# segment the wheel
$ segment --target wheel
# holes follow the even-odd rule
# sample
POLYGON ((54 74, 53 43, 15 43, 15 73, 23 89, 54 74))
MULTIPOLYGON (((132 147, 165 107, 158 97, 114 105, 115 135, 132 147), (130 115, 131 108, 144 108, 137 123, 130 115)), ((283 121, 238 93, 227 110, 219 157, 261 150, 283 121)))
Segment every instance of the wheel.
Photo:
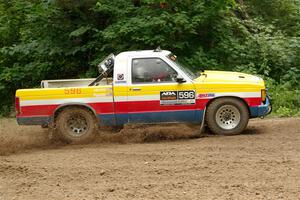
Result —
POLYGON ((248 123, 249 119, 249 114, 248 109, 244 102, 235 98, 227 98, 222 98, 214 100, 208 107, 206 113, 206 118, 207 124, 209 128, 213 133, 221 135, 233 135, 240 134, 246 127, 248 123))
POLYGON ((94 115, 89 111, 85 109, 73 107, 68 107, 70 108, 66 108, 61 112, 60 112, 56 120, 56 127, 61 139, 69 143, 81 143, 89 141, 94 138, 97 128, 98 130, 98 125, 94 115))

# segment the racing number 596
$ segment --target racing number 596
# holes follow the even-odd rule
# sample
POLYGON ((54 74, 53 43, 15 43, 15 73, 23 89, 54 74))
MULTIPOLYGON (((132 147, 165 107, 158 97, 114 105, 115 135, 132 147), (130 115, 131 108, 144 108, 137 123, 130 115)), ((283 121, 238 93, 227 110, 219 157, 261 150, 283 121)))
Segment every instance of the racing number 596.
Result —
POLYGON ((178 95, 179 97, 179 99, 195 99, 195 92, 193 91, 179 91, 178 95))

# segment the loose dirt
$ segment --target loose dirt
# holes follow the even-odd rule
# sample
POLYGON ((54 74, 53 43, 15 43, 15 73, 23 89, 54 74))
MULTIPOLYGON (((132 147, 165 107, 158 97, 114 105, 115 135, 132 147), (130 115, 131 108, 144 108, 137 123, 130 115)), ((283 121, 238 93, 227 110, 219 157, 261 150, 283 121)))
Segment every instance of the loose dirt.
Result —
POLYGON ((61 200, 68 199, 72 200, 93 199, 300 199, 300 118, 290 118, 288 119, 268 119, 251 121, 247 129, 243 134, 235 136, 218 136, 208 135, 202 138, 194 138, 199 126, 180 125, 148 126, 130 125, 121 130, 103 130, 93 143, 82 145, 67 145, 49 140, 47 130, 36 127, 25 127, 17 126, 14 119, 0 119, 0 200, 20 199, 31 200, 39 199, 48 200, 57 199, 61 200))

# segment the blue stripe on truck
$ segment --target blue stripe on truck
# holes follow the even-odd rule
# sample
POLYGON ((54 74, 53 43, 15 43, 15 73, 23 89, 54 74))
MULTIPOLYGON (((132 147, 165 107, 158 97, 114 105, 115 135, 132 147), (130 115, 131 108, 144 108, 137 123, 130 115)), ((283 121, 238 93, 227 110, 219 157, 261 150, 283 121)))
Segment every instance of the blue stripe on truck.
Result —
POLYGON ((150 112, 122 114, 101 114, 97 116, 100 118, 100 124, 108 126, 109 125, 121 125, 125 124, 129 122, 136 123, 150 123, 171 122, 183 122, 200 123, 202 119, 203 111, 201 110, 190 110, 186 111, 180 111, 158 112, 150 112), (116 122, 115 120, 116 117, 116 122))

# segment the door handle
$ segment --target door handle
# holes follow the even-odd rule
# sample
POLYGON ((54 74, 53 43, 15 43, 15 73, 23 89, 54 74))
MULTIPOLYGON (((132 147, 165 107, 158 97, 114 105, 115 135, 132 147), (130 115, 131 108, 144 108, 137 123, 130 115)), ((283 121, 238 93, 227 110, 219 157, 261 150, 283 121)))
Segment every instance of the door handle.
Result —
POLYGON ((129 90, 136 91, 141 91, 141 88, 132 88, 129 90))

